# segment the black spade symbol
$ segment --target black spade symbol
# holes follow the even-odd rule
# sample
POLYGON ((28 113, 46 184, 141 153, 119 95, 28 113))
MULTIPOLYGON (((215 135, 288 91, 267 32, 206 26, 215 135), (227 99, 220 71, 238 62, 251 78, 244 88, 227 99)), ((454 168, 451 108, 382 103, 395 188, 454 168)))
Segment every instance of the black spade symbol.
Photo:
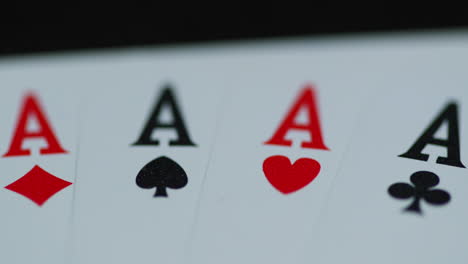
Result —
POLYGON ((427 171, 419 171, 412 174, 410 178, 412 185, 407 183, 396 183, 391 185, 388 189, 388 193, 393 197, 399 199, 413 199, 409 206, 405 208, 405 211, 414 212, 420 214, 422 213, 420 206, 421 200, 433 205, 443 205, 449 202, 451 197, 449 193, 443 190, 434 188, 439 182, 439 177, 435 174, 431 172, 427 171))
POLYGON ((187 184, 188 180, 187 176, 183 168, 179 164, 167 157, 163 156, 155 159, 151 161, 142 168, 139 172, 136 178, 136 184, 140 187, 146 189, 156 188, 156 193, 155 191, 154 197, 168 197, 167 193, 166 188, 177 189, 183 188, 187 184))

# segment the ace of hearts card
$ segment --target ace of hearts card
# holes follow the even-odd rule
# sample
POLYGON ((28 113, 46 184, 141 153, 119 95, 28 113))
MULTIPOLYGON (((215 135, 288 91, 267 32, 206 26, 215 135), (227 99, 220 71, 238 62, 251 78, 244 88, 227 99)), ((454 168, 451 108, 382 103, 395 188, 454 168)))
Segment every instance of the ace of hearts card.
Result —
POLYGON ((357 69, 352 62, 358 59, 371 61, 371 56, 350 52, 317 52, 322 48, 304 50, 298 47, 284 46, 290 53, 265 52, 258 54, 252 51, 239 59, 243 69, 229 85, 229 92, 222 113, 213 152, 201 198, 200 206, 189 253, 189 260, 193 263, 293 263, 305 256, 302 245, 307 240, 332 181, 338 169, 362 101, 366 96, 366 90, 370 87, 363 81, 357 81, 356 74, 367 67, 357 69), (337 71, 343 73, 338 79, 333 73, 337 71), (289 70, 294 65, 295 71, 289 70))

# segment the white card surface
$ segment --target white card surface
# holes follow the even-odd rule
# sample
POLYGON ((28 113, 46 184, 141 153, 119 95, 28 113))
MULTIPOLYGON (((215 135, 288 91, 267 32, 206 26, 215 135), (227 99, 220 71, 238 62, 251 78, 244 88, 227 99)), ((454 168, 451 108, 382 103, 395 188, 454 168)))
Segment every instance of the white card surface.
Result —
POLYGON ((46 64, 28 65, 19 63, 20 68, 15 64, 10 64, 6 67, 2 67, 0 73, 0 83, 2 94, 0 101, 2 108, 0 115, 1 130, 0 135, 0 168, 0 195, 2 215, 0 222, 0 246, 3 263, 65 263, 67 257, 72 214, 72 202, 76 174, 78 105, 79 99, 76 88, 67 83, 73 79, 68 71, 64 71, 46 64))
MULTIPOLYGON (((220 100, 223 92, 223 79, 221 73, 215 69, 226 65, 222 60, 210 59, 208 55, 197 59, 164 58, 155 56, 125 59, 113 65, 111 69, 101 69, 93 81, 94 89, 86 94, 79 163, 74 228, 74 248, 72 258, 75 263, 181 263, 184 256, 203 180, 210 155, 220 100), (174 186, 167 183, 168 188, 137 185, 136 178, 142 168, 151 161, 164 156, 178 163, 186 173, 188 182, 174 186), (167 128, 151 130, 150 140, 159 140, 159 145, 134 145, 142 134, 147 122, 169 124, 175 122, 174 109, 163 96, 163 91, 168 85, 193 146, 174 146, 169 143, 178 139, 177 129, 167 128), (151 115, 160 100, 164 101, 160 114, 150 120, 151 115), (160 196, 165 190, 167 197, 160 196)), ((151 170, 165 173, 164 168, 151 170)))
MULTIPOLYGON (((466 40, 460 39, 452 42, 415 45, 390 51, 381 60, 389 66, 389 71, 376 84, 379 88, 365 109, 342 167, 336 179, 325 213, 319 222, 316 232, 304 246, 309 249, 309 260, 313 259, 318 263, 443 263, 466 263, 468 259, 466 248, 468 231, 466 224, 468 217, 466 206, 468 182, 467 169, 438 163, 438 157, 447 157, 447 147, 428 144, 419 152, 429 155, 427 161, 401 157, 435 121, 451 102, 458 105, 458 129, 460 144, 452 144, 456 138, 451 139, 451 148, 460 148, 461 162, 466 165, 468 161, 466 132, 468 128, 468 94, 466 73, 467 61, 466 40), (409 177, 419 171, 428 171, 436 174, 440 181, 437 185, 414 192, 417 183, 409 177), (394 183, 406 183, 410 191, 405 194, 398 190, 399 195, 407 195, 406 199, 398 199, 388 191, 394 183), (436 188, 450 194, 450 201, 435 196, 436 188), (419 206, 421 212, 404 210, 414 202, 419 206)), ((437 125, 432 137, 443 141, 449 138, 448 128, 456 123, 445 116, 441 125, 437 125)), ((429 181, 429 173, 423 173, 424 181, 429 181)))
MULTIPOLYGON (((2 212, 0 220, 0 246, 4 263, 285 263, 467 263, 467 230, 464 225, 468 217, 465 209, 466 169, 438 164, 435 159, 446 156, 446 148, 428 145, 422 152, 430 155, 428 162, 401 157, 450 102, 457 103, 461 162, 468 166, 466 133, 468 119, 466 83, 467 40, 455 34, 428 35, 424 36, 402 36, 312 39, 176 48, 120 50, 106 54, 91 53, 3 61, 0 65, 1 106, 0 119, 0 197, 2 212), (292 141, 291 146, 266 144, 279 128, 307 86, 313 87, 320 130, 327 150, 303 147, 302 143, 312 140, 305 131, 289 131, 283 139, 292 141), (51 143, 32 134, 20 148, 31 149, 31 155, 2 157, 11 147, 23 102, 32 91, 54 136, 66 153, 40 154, 51 143), (449 193, 450 200, 435 207, 436 198, 419 199, 421 214, 403 212, 414 200, 392 198, 387 189, 395 183, 411 183, 410 176, 416 171, 432 171, 441 181, 430 190, 439 189, 449 193), (264 160, 278 155, 286 157, 296 169, 302 158, 320 163, 320 171, 312 181, 292 191, 266 176, 264 160), (179 136, 173 128, 150 130, 150 141, 159 140, 159 145, 135 145, 168 86, 172 99, 165 99, 159 120, 162 124, 174 121, 174 112, 167 108, 174 101, 193 146, 169 145, 179 136), (166 156, 183 167, 188 179, 168 182, 153 179, 136 181, 141 169, 151 161, 166 156), (20 193, 29 190, 37 194, 44 185, 51 186, 50 177, 34 176, 35 181, 20 187, 15 183, 36 166, 70 184, 45 199, 33 201, 20 193)), ((42 134, 36 115, 27 122, 27 132, 42 134)), ((304 108, 293 120, 306 125, 310 118, 304 108)), ((437 137, 446 138, 447 123, 437 131, 437 137)))
MULTIPOLYGON (((332 181, 337 171, 358 113, 361 102, 369 87, 364 81, 356 80, 356 73, 366 68, 356 69, 353 62, 359 58, 364 61, 372 59, 368 54, 349 50, 338 52, 323 49, 320 45, 307 49, 286 45, 273 52, 269 51, 258 54, 253 50, 240 59, 243 69, 229 86, 230 92, 224 108, 202 196, 190 252, 190 263, 295 263, 305 255, 303 244, 307 239, 332 181), (324 143, 328 150, 301 147, 302 143, 310 141, 310 134, 303 130, 288 130, 285 140, 292 140, 292 146, 270 145, 264 143, 272 137, 307 85, 313 85, 315 89, 317 109, 324 143), (286 156, 292 164, 302 157, 316 160, 321 166, 319 174, 306 186, 296 191, 285 194, 271 185, 262 168, 264 160, 275 155, 286 156)), ((299 124, 309 124, 311 117, 304 106, 293 119, 299 124)), ((284 175, 293 177, 295 172, 291 172, 284 175)))

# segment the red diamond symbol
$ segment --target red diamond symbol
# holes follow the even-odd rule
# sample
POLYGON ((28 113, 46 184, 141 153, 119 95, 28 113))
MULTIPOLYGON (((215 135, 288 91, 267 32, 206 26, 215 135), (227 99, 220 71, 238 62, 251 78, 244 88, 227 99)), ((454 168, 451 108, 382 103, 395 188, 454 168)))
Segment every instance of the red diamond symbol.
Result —
POLYGON ((27 197, 38 205, 41 206, 50 198, 55 194, 61 190, 72 184, 72 183, 61 179, 51 174, 44 170, 39 166, 35 165, 31 170, 22 177, 14 182, 5 187, 5 188, 27 197))

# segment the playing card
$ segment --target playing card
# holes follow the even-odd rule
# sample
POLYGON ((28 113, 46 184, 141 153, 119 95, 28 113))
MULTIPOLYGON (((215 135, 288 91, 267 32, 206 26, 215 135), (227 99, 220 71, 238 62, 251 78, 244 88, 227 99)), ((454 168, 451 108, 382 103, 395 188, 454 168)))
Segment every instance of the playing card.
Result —
POLYGON ((309 258, 317 263, 466 263, 468 259, 466 248, 468 231, 465 227, 468 217, 466 206, 468 181, 466 171, 468 142, 466 136, 468 125, 468 95, 466 85, 466 40, 459 39, 449 41, 402 42, 400 46, 388 50, 381 62, 389 67, 376 83, 375 97, 365 107, 344 162, 336 179, 326 210, 309 242, 304 244, 304 248, 308 248, 309 258))
POLYGON ((237 58, 243 69, 230 84, 229 95, 224 106, 215 145, 202 194, 189 257, 191 263, 293 263, 304 256, 302 245, 307 238, 321 207, 323 200, 338 169, 363 98, 369 86, 356 78, 367 66, 358 69, 352 62, 357 60, 366 61, 371 60, 370 54, 349 50, 330 50, 322 46, 299 47, 294 45, 284 45, 271 50, 266 49, 260 54, 254 49, 244 51, 244 57, 237 58))
POLYGON ((73 193, 76 174, 78 110, 79 97, 75 92, 71 72, 59 68, 56 62, 13 63, 3 64, 0 70, 0 84, 2 88, 0 120, 1 125, 0 140, 0 172, 2 176, 0 180, 0 196, 2 212, 0 223, 0 243, 2 263, 64 263, 67 255, 70 231, 73 193))
POLYGON ((74 248, 72 258, 76 263, 144 263, 149 262, 180 263, 186 252, 186 244, 193 222, 196 206, 209 159, 224 82, 222 73, 216 68, 228 65, 222 60, 203 55, 196 57, 160 56, 142 53, 114 62, 110 58, 98 71, 100 75, 93 78, 93 90, 86 94, 78 168, 79 178, 77 182, 76 207, 73 232, 74 248), (113 67, 107 68, 107 63, 112 63, 113 67))

